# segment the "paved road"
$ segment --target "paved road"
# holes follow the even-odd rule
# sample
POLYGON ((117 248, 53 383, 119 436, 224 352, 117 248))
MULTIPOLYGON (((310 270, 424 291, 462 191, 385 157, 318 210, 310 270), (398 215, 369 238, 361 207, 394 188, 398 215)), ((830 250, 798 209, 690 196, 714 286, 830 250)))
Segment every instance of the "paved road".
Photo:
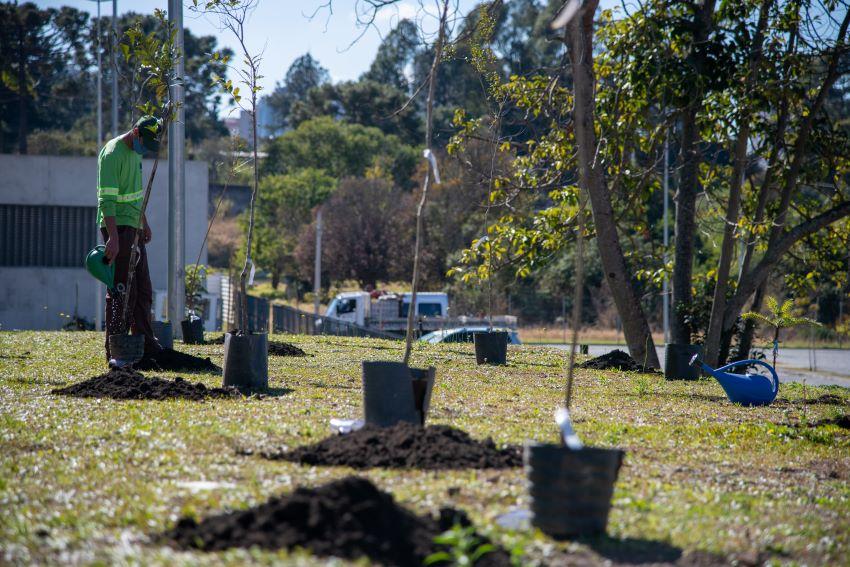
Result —
MULTIPOLYGON (((812 385, 837 385, 850 388, 850 349, 816 349, 812 351, 808 349, 796 349, 786 348, 780 350, 778 358, 779 376, 781 382, 805 382, 812 385)), ((618 348, 627 351, 626 345, 597 345, 591 344, 588 352, 595 357, 618 348)), ((659 360, 664 361, 664 347, 656 347, 658 354, 659 360)), ((569 347, 562 344, 551 344, 546 346, 562 349, 569 347)))

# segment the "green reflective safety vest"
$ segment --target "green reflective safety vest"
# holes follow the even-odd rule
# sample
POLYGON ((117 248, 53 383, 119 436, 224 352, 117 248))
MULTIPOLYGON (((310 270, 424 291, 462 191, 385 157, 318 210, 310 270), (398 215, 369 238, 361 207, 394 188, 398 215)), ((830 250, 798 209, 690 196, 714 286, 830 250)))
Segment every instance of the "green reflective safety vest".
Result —
POLYGON ((140 214, 144 193, 142 186, 142 163, 141 156, 127 146, 118 136, 107 142, 101 150, 98 159, 97 195, 98 199, 97 222, 101 227, 105 226, 104 217, 115 216, 117 225, 140 228, 140 214))

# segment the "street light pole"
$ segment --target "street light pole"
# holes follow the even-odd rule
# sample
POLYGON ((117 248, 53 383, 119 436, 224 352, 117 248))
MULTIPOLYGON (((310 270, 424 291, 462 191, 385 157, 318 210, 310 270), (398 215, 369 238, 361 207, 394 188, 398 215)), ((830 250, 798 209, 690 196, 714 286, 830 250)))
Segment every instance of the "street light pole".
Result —
POLYGON ((169 194, 168 229, 168 317, 176 333, 182 336, 181 326, 176 323, 184 319, 185 283, 184 279, 185 259, 185 120, 184 97, 184 44, 182 6, 182 0, 169 0, 168 5, 169 20, 175 30, 174 47, 177 53, 175 64, 176 78, 171 88, 170 99, 176 107, 176 118, 170 123, 168 137, 169 194))
POLYGON ((664 260, 664 281, 661 293, 663 309, 664 335, 664 344, 670 343, 670 284, 667 275, 667 258, 670 241, 670 222, 668 218, 668 212, 670 208, 670 195, 669 186, 670 182, 669 169, 670 166, 669 159, 670 154, 668 144, 669 137, 666 133, 664 136, 664 253, 662 256, 664 260))
MULTIPOLYGON (((103 74, 101 51, 100 16, 101 16, 100 5, 100 0, 94 0, 97 4, 96 33, 96 44, 98 68, 96 85, 97 91, 96 102, 97 106, 96 110, 97 122, 97 141, 96 146, 99 150, 103 142, 102 111, 102 72, 103 74)), ((103 310, 104 286, 99 282, 95 282, 95 311, 94 315, 95 331, 101 330, 103 319, 103 310)), ((99 238, 99 230, 96 228, 95 241, 99 238)))
POLYGON ((118 68, 116 58, 117 24, 117 0, 112 0, 112 20, 111 24, 112 30, 111 46, 112 70, 111 116, 111 135, 113 138, 118 136, 118 77, 118 68))

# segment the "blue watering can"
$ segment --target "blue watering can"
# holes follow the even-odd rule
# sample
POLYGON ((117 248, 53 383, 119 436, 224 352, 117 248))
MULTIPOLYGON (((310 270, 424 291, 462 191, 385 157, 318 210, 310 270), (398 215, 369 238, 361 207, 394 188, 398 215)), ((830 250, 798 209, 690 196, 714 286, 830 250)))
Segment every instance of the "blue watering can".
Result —
POLYGON ((699 364, 703 371, 713 376, 720 384, 731 402, 747 406, 758 406, 770 404, 777 396, 779 389, 779 381, 775 369, 769 364, 763 361, 751 359, 734 362, 716 369, 712 368, 699 359, 699 355, 694 355, 689 362, 693 366, 699 364), (737 374, 726 371, 732 368, 754 364, 763 366, 770 371, 772 378, 757 374, 737 374))

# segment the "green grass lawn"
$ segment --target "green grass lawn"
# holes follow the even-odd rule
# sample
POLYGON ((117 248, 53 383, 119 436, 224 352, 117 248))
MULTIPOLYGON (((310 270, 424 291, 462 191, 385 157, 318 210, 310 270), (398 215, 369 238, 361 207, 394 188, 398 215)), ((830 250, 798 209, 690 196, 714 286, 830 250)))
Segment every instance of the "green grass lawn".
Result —
MULTIPOLYGON (((354 417, 361 413, 360 360, 400 359, 402 343, 337 337, 275 336, 302 347, 311 357, 269 359, 271 395, 261 399, 185 402, 86 400, 51 395, 50 390, 103 372, 102 335, 93 333, 0 332, 0 563, 243 564, 247 562, 298 565, 327 564, 305 552, 234 550, 224 554, 180 553, 148 543, 150 536, 170 527, 182 514, 201 516, 256 504, 300 485, 314 485, 352 473, 350 469, 306 467, 237 454, 236 448, 273 444, 299 445, 326 437, 331 416, 354 417), (227 483, 215 490, 196 490, 182 483, 201 480, 227 483)), ((850 430, 817 422, 850 413, 850 390, 785 385, 772 407, 747 409, 729 404, 715 381, 666 383, 661 376, 578 370, 574 406, 577 431, 588 444, 627 450, 615 494, 607 538, 560 544, 534 532, 508 532, 495 527, 494 518, 527 501, 523 470, 436 472, 372 470, 362 473, 409 508, 425 513, 450 504, 467 510, 480 528, 507 547, 524 549, 524 564, 566 565, 575 562, 689 561, 712 554, 728 560, 772 560, 779 563, 850 564, 850 430)), ((414 366, 436 365, 438 377, 432 401, 431 422, 449 424, 501 444, 557 440, 552 414, 562 399, 565 353, 537 346, 511 347, 506 367, 477 367, 470 345, 416 345, 414 366)), ((222 363, 222 345, 179 347, 222 363)), ((219 375, 182 375, 211 385, 221 385, 219 375)))

